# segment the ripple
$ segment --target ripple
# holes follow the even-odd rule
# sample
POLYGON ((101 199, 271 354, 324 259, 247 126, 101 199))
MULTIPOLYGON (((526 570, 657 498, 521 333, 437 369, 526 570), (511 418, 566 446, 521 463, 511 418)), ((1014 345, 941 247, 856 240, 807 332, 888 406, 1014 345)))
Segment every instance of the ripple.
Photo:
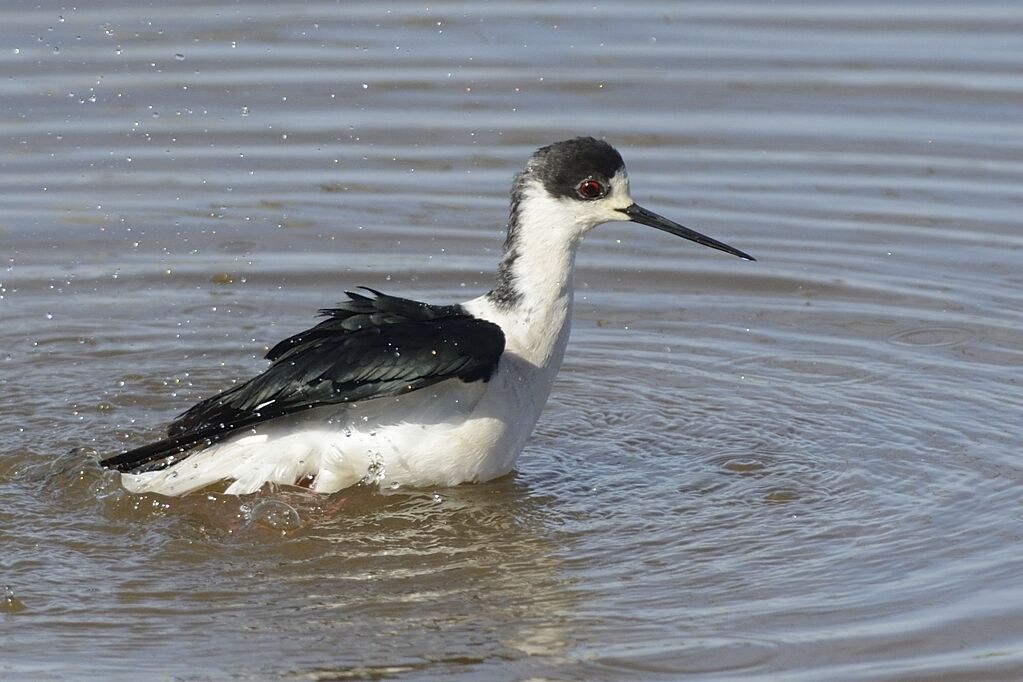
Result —
POLYGON ((705 674, 743 670, 765 665, 777 655, 777 645, 773 642, 760 639, 723 636, 693 638, 676 645, 638 645, 623 653, 602 656, 594 661, 592 665, 609 672, 623 672, 631 676, 705 674))
POLYGON ((754 458, 748 458, 744 457, 738 458, 730 458, 721 464, 721 468, 727 472, 741 474, 741 475, 758 474, 764 472, 766 468, 765 463, 754 458))
POLYGON ((763 501, 776 504, 781 504, 800 500, 803 496, 798 490, 790 489, 772 489, 763 493, 763 501))
MULTIPOLYGON (((845 463, 834 459, 814 459, 811 454, 793 455, 757 449, 753 451, 728 450, 701 457, 700 462, 728 477, 731 482, 717 489, 718 494, 744 500, 750 504, 768 503, 779 504, 792 502, 817 503, 828 499, 843 486, 847 470, 845 463)), ((807 445, 792 445, 805 453, 807 445)))
POLYGON ((964 343, 972 339, 976 336, 975 332, 962 328, 950 326, 930 326, 903 330, 890 335, 887 340, 895 345, 919 347, 935 347, 952 346, 964 343))
POLYGON ((853 358, 843 361, 836 359, 827 359, 807 354, 757 354, 724 361, 716 365, 723 370, 740 373, 745 380, 772 382, 780 381, 794 384, 810 386, 833 386, 876 381, 881 377, 853 358))
POLYGON ((781 453, 767 451, 749 452, 737 450, 725 450, 706 456, 703 460, 714 466, 718 467, 722 472, 744 476, 763 477, 775 475, 788 475, 805 476, 810 474, 818 469, 818 465, 805 456, 787 456, 781 453))

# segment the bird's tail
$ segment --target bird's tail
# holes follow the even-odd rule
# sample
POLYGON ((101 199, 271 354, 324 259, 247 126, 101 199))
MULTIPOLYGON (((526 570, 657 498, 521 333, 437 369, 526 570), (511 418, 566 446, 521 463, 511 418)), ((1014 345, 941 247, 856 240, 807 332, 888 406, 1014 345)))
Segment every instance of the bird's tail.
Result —
POLYGON ((198 447, 205 448, 227 435, 223 428, 211 427, 166 438, 119 454, 100 461, 101 466, 118 470, 123 473, 142 471, 153 471, 165 468, 198 447))

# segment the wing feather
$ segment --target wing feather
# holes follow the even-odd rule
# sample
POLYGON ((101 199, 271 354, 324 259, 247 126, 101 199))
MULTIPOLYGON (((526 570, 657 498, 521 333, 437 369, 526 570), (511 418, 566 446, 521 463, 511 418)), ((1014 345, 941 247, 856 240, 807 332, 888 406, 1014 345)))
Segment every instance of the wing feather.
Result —
POLYGON ((320 312, 328 318, 315 326, 278 343, 265 356, 273 363, 260 375, 196 404, 172 422, 164 440, 103 460, 102 465, 130 472, 156 461, 181 455, 195 448, 211 444, 237 430, 313 407, 346 403, 403 394, 455 377, 466 382, 489 380, 504 349, 504 334, 498 325, 469 315, 461 306, 433 306, 368 290, 374 297, 348 292, 349 300, 320 312))

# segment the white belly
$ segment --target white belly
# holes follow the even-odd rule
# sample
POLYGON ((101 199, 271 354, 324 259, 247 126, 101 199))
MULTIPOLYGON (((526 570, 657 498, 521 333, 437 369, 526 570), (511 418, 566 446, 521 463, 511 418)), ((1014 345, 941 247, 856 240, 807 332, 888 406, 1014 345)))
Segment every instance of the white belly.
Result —
POLYGON ((446 486, 488 480, 510 472, 537 420, 549 393, 551 376, 512 355, 505 355, 489 383, 450 380, 397 398, 383 398, 349 406, 320 408, 244 431, 160 471, 122 475, 122 482, 129 491, 181 495, 220 481, 232 481, 226 492, 239 495, 254 492, 266 484, 292 485, 305 480, 317 492, 333 492, 359 483, 412 486, 446 486))

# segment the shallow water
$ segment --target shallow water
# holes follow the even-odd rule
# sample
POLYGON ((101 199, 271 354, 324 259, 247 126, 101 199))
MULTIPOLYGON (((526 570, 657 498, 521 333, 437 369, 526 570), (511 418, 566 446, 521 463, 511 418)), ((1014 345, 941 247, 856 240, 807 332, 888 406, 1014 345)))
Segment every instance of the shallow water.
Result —
POLYGON ((1018 679, 1023 677, 1023 545, 1020 537, 1023 434, 1023 125, 1023 9, 1012 3, 789 3, 468 4, 174 3, 174 7, 105 0, 76 9, 48 2, 7 11, 0 26, 0 257, 0 587, 0 677, 7 679, 384 679, 679 679, 1018 679), (634 225, 610 224, 592 233, 580 251, 573 342, 548 408, 514 475, 486 484, 434 490, 351 490, 328 497, 279 490, 236 499, 213 491, 180 499, 126 495, 95 458, 148 439, 191 402, 262 369, 261 353, 357 284, 444 303, 468 298, 490 287, 511 176, 536 146, 576 134, 604 135, 624 152, 638 202, 758 256, 751 264, 634 225))

